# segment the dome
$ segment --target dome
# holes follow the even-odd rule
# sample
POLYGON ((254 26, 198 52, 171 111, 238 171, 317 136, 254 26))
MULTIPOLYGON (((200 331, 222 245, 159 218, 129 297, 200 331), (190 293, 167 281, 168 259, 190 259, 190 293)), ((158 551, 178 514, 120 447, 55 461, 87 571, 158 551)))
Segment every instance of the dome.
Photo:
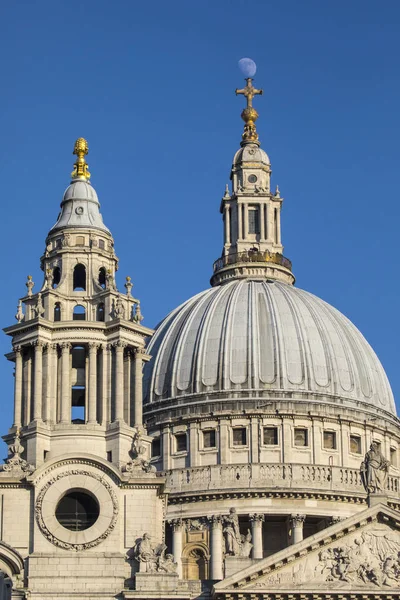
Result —
POLYGON ((67 227, 76 228, 92 228, 99 229, 107 233, 110 233, 107 227, 104 225, 102 216, 99 210, 100 206, 96 191, 88 181, 78 180, 73 180, 64 193, 61 205, 61 210, 57 222, 49 232, 52 232, 58 229, 67 227))
POLYGON ((270 161, 269 157, 265 151, 256 144, 254 143, 252 144, 246 144, 237 151, 233 159, 233 165, 234 167, 244 162, 258 163, 262 163, 264 165, 270 165, 270 161))
POLYGON ((67 188, 64 193, 63 202, 71 200, 85 200, 95 202, 99 205, 98 197, 96 192, 92 185, 86 181, 78 180, 72 182, 67 188))
POLYGON ((309 401, 365 408, 396 414, 392 392, 382 365, 371 347, 355 326, 336 309, 310 293, 278 281, 235 280, 229 283, 209 289, 193 297, 173 311, 159 324, 147 350, 154 358, 145 367, 145 402, 150 403, 176 399, 197 402, 215 395, 248 390, 250 397, 265 397, 265 391, 271 392, 271 397, 293 401, 309 401))

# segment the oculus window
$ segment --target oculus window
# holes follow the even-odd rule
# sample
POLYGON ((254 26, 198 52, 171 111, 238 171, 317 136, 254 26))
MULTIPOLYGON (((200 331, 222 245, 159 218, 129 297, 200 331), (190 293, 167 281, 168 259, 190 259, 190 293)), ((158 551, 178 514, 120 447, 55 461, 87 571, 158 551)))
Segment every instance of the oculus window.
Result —
POLYGON ((86 492, 78 490, 67 492, 59 502, 56 509, 55 515, 59 523, 68 530, 75 531, 82 531, 87 529, 93 525, 98 519, 100 512, 99 504, 94 497, 86 492))

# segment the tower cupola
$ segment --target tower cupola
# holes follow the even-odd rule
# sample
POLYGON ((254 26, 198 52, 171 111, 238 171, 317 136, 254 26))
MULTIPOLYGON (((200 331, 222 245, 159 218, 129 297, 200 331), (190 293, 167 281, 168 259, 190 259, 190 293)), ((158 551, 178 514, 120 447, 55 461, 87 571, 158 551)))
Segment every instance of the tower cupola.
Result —
POLYGON ((291 270, 291 261, 283 256, 283 247, 281 239, 281 211, 283 199, 277 186, 274 192, 271 191, 271 166, 269 156, 260 146, 259 138, 256 128, 257 112, 253 106, 253 97, 263 94, 263 90, 254 88, 252 77, 246 77, 246 87, 236 90, 236 94, 242 95, 246 98, 247 104, 241 115, 245 124, 240 147, 234 157, 230 175, 231 192, 228 185, 219 207, 224 219, 224 243, 222 255, 213 265, 212 285, 218 285, 234 279, 250 278, 263 280, 268 279, 279 280, 293 285, 295 279, 291 270))

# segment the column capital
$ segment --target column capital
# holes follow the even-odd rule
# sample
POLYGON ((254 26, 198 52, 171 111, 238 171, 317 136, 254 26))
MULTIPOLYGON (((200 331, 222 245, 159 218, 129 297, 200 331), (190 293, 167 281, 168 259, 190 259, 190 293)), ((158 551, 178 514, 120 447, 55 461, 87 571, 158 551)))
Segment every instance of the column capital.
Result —
POLYGON ((17 345, 13 345, 13 350, 15 353, 16 354, 20 355, 22 352, 22 346, 18 344, 17 345))
POLYGON ((64 341, 59 344, 63 353, 67 351, 69 352, 71 348, 72 344, 69 342, 64 341))
POLYGON ((48 345, 48 349, 49 353, 50 351, 52 352, 56 352, 58 348, 58 344, 56 343, 49 343, 48 345))
POLYGON ((222 528, 222 524, 223 518, 221 515, 211 515, 213 516, 206 517, 212 529, 220 529, 222 528))
POLYGON ((182 530, 184 525, 183 520, 182 518, 175 518, 177 519, 172 519, 168 521, 170 525, 174 532, 182 530))
POLYGON ((306 515, 298 514, 294 514, 290 515, 290 522, 292 527, 303 527, 306 517, 306 515))
POLYGON ((91 353, 97 352, 98 349, 100 344, 97 342, 89 342, 88 344, 89 352, 93 352, 91 353))
POLYGON ((34 349, 39 351, 44 349, 43 348, 48 344, 39 339, 38 341, 38 339, 30 343, 34 347, 34 349))
POLYGON ((146 350, 145 349, 141 347, 138 347, 134 349, 134 353, 139 357, 146 354, 146 350))
POLYGON ((259 514, 253 513, 255 514, 249 514, 249 520, 252 522, 257 522, 261 523, 264 522, 265 518, 265 515, 263 514, 259 514))
POLYGON ((114 342, 113 341, 112 345, 115 349, 119 351, 122 350, 122 351, 126 348, 128 344, 125 342, 121 340, 119 340, 114 342))

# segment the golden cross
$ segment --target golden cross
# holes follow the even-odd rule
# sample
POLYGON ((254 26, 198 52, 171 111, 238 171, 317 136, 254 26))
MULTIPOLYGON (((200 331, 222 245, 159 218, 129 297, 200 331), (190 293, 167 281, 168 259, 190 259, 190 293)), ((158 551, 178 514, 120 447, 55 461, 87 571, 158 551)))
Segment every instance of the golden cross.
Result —
POLYGON ((241 94, 245 96, 247 100, 247 108, 252 108, 252 100, 255 95, 260 95, 264 94, 262 89, 259 90, 253 87, 252 82, 252 78, 247 78, 246 81, 246 87, 242 89, 236 89, 235 91, 236 95, 237 95, 241 94))

